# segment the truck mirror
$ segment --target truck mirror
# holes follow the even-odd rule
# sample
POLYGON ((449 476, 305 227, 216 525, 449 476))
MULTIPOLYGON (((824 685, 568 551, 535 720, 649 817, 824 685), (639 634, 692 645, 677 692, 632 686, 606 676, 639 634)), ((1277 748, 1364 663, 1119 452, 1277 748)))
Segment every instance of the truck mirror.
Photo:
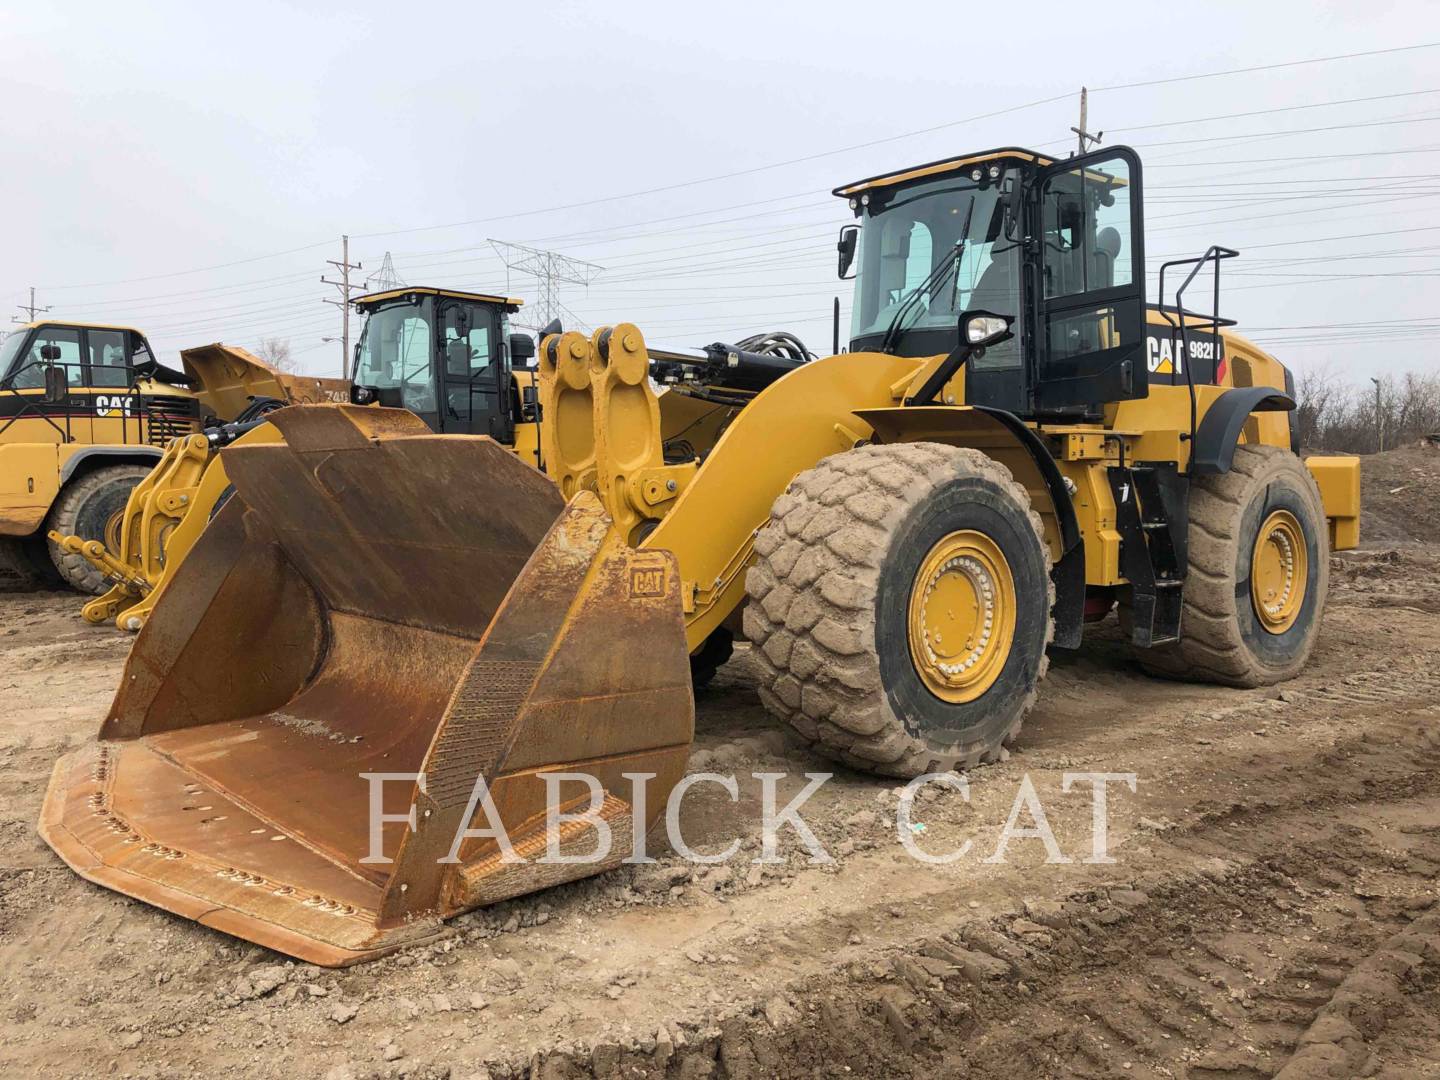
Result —
POLYGON ((838 268, 837 272, 840 279, 848 279, 853 276, 849 272, 852 266, 858 246, 859 226, 853 224, 842 227, 837 244, 838 258, 838 268))

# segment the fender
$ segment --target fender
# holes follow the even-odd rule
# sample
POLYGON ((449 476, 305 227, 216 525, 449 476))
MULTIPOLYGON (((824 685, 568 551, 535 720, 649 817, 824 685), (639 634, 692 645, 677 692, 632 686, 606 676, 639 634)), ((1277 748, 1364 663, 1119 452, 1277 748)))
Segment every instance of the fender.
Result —
POLYGON ((130 446, 103 446, 80 449, 66 460, 60 469, 60 482, 62 486, 72 477, 82 462, 99 457, 122 459, 118 463, 131 462, 152 467, 162 456, 163 451, 159 448, 137 445, 130 446))
POLYGON ((983 433, 994 436, 998 427, 1028 453, 1047 489, 1058 529, 1061 553, 1052 565, 1051 576, 1057 593, 1054 608, 1054 646, 1067 649, 1079 648, 1083 632, 1083 614, 1086 588, 1084 545, 1073 503, 1059 468, 1036 432, 1010 411, 981 406, 914 406, 878 409, 857 410, 854 414, 873 427, 876 442, 938 441, 967 446, 967 437, 983 433))
POLYGON ((1198 426, 1188 472, 1192 475, 1217 475, 1230 470, 1241 430, 1252 412, 1293 411, 1296 407, 1296 399, 1272 386, 1255 386, 1230 389, 1218 397, 1205 413, 1198 426))

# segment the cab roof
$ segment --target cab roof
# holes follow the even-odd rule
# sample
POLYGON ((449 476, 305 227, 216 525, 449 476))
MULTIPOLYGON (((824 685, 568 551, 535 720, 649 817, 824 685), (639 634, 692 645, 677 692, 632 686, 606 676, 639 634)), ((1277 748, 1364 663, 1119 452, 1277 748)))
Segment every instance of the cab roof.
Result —
POLYGON ((834 189, 832 194, 847 198, 867 191, 895 186, 914 180, 958 171, 964 167, 997 159, 1020 160, 1043 166, 1053 164, 1056 159, 1023 148, 1005 147, 977 153, 970 153, 860 180, 834 189))
POLYGON ((22 323, 16 329, 25 331, 42 327, 93 329, 110 330, 136 333, 143 337, 143 332, 133 327, 123 324, 103 323, 93 323, 70 320, 45 319, 22 323))
POLYGON ((406 286, 369 294, 356 298, 353 302, 355 306, 363 308, 413 295, 437 296, 502 306, 508 311, 518 310, 523 304, 524 300, 436 287, 406 286))

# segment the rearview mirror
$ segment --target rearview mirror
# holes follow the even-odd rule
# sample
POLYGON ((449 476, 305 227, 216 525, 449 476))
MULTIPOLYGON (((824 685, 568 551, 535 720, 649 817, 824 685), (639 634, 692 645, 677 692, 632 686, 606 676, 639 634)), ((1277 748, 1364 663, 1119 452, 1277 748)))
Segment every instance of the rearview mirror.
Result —
POLYGON ((1000 315, 981 310, 965 311, 960 320, 962 342, 973 348, 984 348, 1007 340, 1014 335, 1010 329, 1015 317, 1000 315))
POLYGON ((59 345, 41 345, 40 350, 40 358, 45 361, 53 362, 61 360, 61 350, 59 345))
MULTIPOLYGON (((64 402, 68 397, 68 384, 66 374, 62 368, 47 366, 44 370, 44 394, 43 399, 45 403, 51 404, 64 402)), ((53 347, 42 347, 42 356, 45 350, 53 347)), ((58 347, 54 347, 57 353, 58 347)))
POLYGON ((852 276, 849 272, 852 266, 857 250, 859 235, 859 225, 850 224, 841 228, 837 244, 838 258, 838 276, 842 279, 848 279, 852 276))

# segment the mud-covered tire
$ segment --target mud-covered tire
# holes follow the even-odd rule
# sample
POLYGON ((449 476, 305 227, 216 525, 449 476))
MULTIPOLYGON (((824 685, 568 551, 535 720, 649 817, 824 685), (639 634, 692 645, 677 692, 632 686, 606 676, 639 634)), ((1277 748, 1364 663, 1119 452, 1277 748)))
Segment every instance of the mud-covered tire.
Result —
POLYGON ((1195 478, 1190 494, 1189 567, 1184 589, 1180 641, 1136 652, 1140 665, 1150 673, 1171 678, 1251 688, 1287 680, 1300 673, 1314 648, 1328 591, 1329 561, 1328 528, 1318 486, 1300 458, 1286 448, 1258 445, 1237 447, 1229 473, 1195 478), (1255 609, 1250 586, 1252 559, 1262 524, 1276 511, 1287 511, 1303 530, 1307 564, 1306 589, 1293 624, 1281 634, 1267 631, 1255 609))
MULTIPOLYGON (((56 531, 65 536, 76 535, 88 540, 106 541, 105 527, 115 513, 123 511, 131 491, 150 471, 146 466, 126 464, 99 468, 74 480, 64 488, 47 518, 46 529, 56 531)), ((97 595, 106 591, 110 585, 104 575, 79 554, 67 551, 52 541, 47 541, 50 558, 64 581, 78 591, 97 595)))
POLYGON ((744 620, 764 704, 818 751, 851 767, 905 777, 993 761, 1017 735, 1048 664, 1045 649, 1053 637, 1051 565, 1040 519, 1007 469, 978 450, 929 443, 865 446, 827 458, 795 479, 774 504, 769 522, 757 534, 744 620), (989 536, 1004 557, 1014 583, 1014 633, 994 681, 977 699, 956 704, 931 693, 912 658, 907 625, 911 594, 927 553, 959 529, 989 536))

